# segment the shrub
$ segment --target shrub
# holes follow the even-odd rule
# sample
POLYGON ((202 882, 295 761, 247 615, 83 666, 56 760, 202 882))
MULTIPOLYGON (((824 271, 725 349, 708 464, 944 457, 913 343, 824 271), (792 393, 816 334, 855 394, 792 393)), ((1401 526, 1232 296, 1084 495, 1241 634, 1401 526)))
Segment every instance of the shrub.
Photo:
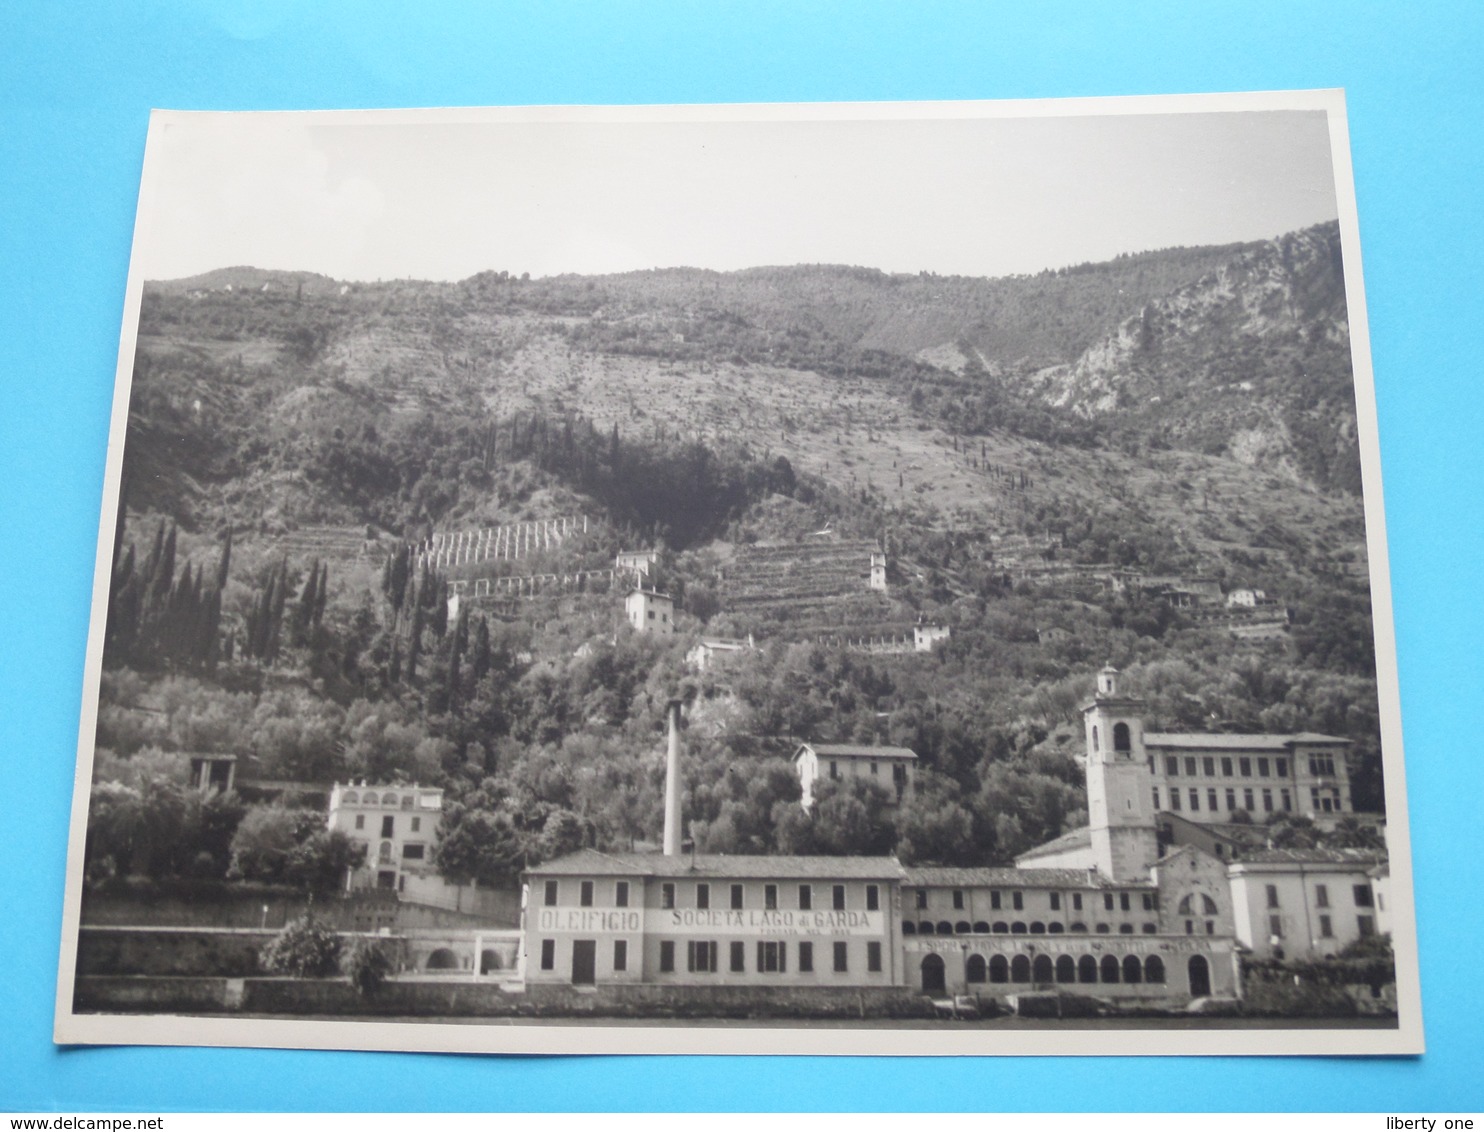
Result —
POLYGON ((366 996, 373 994, 388 978, 392 970, 392 963, 383 947, 375 941, 359 940, 344 961, 344 971, 359 994, 366 996))
POLYGON ((307 915, 286 925, 279 934, 262 949, 259 957, 262 967, 268 971, 282 973, 298 978, 323 978, 337 974, 342 942, 335 931, 316 922, 307 915))

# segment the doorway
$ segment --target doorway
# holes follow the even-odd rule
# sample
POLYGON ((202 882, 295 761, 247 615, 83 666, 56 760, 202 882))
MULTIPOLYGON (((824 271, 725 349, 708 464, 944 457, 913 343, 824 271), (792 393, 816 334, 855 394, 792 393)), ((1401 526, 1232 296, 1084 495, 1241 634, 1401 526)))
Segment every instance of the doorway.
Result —
POLYGON ((596 981, 596 940, 578 940, 573 942, 572 963, 572 984, 577 985, 594 985, 596 981))
POLYGON ((945 965, 943 959, 935 954, 929 954, 922 960, 921 969, 922 989, 925 994, 946 994, 945 965))
POLYGON ((1188 973, 1191 997, 1203 997, 1211 995, 1211 989, 1209 965, 1204 956, 1197 955, 1190 958, 1188 965, 1188 973))

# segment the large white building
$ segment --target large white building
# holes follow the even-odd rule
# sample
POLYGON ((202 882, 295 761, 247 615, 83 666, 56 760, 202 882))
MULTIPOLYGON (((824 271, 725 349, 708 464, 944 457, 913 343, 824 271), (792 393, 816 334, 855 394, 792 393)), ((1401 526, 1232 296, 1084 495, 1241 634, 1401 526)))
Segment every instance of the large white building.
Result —
POLYGON ((369 786, 365 783, 335 784, 330 795, 328 829, 341 832, 366 849, 365 865, 347 878, 347 889, 380 888, 407 894, 409 882, 415 891, 430 884, 440 888, 444 884, 432 865, 432 851, 440 826, 443 802, 442 789, 412 785, 369 786))
POLYGON ((813 808, 817 784, 820 780, 841 781, 857 778, 870 782, 886 791, 891 802, 898 803, 912 790, 917 758, 915 752, 906 747, 851 744, 803 743, 795 752, 793 760, 800 779, 802 794, 801 804, 806 811, 813 808))

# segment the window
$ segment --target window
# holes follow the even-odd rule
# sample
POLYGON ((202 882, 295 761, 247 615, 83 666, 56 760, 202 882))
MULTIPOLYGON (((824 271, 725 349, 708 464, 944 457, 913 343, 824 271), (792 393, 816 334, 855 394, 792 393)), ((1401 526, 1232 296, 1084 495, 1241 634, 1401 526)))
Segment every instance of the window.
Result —
POLYGON ((659 970, 663 973, 672 973, 675 968, 675 946, 674 941, 664 940, 660 942, 659 963, 659 970))
POLYGON ((1095 725, 1091 730, 1092 750, 1095 752, 1099 750, 1099 736, 1098 729, 1095 725))
POLYGON ((1151 911, 1155 909, 1156 905, 1156 897, 1154 893, 1144 893, 1142 896, 1142 905, 1144 910, 1151 911))
MULTIPOLYGON (((928 892, 924 889, 916 889, 915 904, 916 908, 920 910, 928 908, 928 892)), ((993 906, 998 907, 997 900, 993 906)))
POLYGON ((781 941, 757 941, 757 969, 759 973, 779 973, 786 970, 786 944, 781 941))
POLYGON ((1259 777, 1269 777, 1269 759, 1261 757, 1257 759, 1257 769, 1259 777))
POLYGON ((954 890, 952 896, 953 908, 956 910, 962 910, 964 907, 964 894, 962 890, 954 890))
POLYGON ((831 760, 829 766, 829 775, 832 780, 838 779, 839 777, 838 762, 835 760, 831 760))
POLYGON ((1126 892, 1119 893, 1119 906, 1122 911, 1130 911, 1130 894, 1126 892))
POLYGON ((1266 900, 1266 906, 1271 909, 1280 908, 1278 887, 1275 885, 1270 884, 1265 886, 1266 900))
POLYGON ((1158 930, 1157 924, 1150 922, 1146 922, 1141 925, 1141 932, 1144 934, 1156 934, 1158 930))
POLYGON ((1315 889, 1315 906, 1321 908, 1326 908, 1330 907, 1327 885, 1323 884, 1316 884, 1315 889))
POLYGON ((1358 884, 1353 887, 1354 906, 1368 908, 1373 906, 1372 891, 1368 884, 1358 884))
POLYGON ((1171 809, 1176 812, 1181 811, 1181 798, 1178 789, 1171 789, 1170 795, 1171 809))
POLYGON ((425 848, 423 844, 406 843, 403 847, 403 851, 402 855, 405 860, 423 860, 425 848))
POLYGON ((869 773, 874 776, 878 774, 878 763, 872 760, 869 764, 869 773))
POLYGON ((365 814, 358 814, 355 818, 355 823, 354 828, 358 830, 363 830, 365 826, 365 814))
POLYGON ((1255 809, 1254 794, 1253 789, 1249 787, 1243 789, 1244 808, 1250 812, 1255 809))
POLYGON ((1020 891, 1014 891, 1012 894, 1012 908, 1015 910, 1023 910, 1023 893, 1020 891))
POLYGON ((675 885, 669 881, 661 884, 661 905, 662 909, 673 909, 675 906, 675 885))
POLYGON ((1200 793, 1198 789, 1194 788, 1189 788, 1189 797, 1190 809, 1193 811, 1199 811, 1200 807, 1200 793))
POLYGON ((1114 909, 1114 902, 1115 898, 1113 893, 1109 892, 1103 894, 1103 899, 1104 909, 1110 911, 1114 909))
POLYGON ((1197 760, 1193 757, 1186 757, 1185 762, 1185 772, 1188 777, 1195 777, 1197 774, 1197 760))
POLYGON ((653 610, 648 610, 647 616, 649 620, 654 620, 656 616, 656 612, 653 610))
POLYGON ((615 906, 621 908, 628 907, 629 901, 629 883, 625 881, 618 881, 615 886, 615 906))
POLYGON ((1269 926, 1270 936, 1280 939, 1283 937, 1283 932, 1282 917, 1279 915, 1273 915, 1269 917, 1269 926))
POLYGON ((1333 934, 1331 916, 1322 914, 1318 917, 1319 921, 1320 936, 1324 938, 1332 938, 1333 934))
POLYGON ((1273 810, 1273 797, 1271 788, 1263 787, 1261 791, 1262 797, 1262 803, 1264 812, 1271 813, 1273 810))
POLYGON ((1113 745, 1115 752, 1128 752, 1131 748, 1131 742, 1130 729, 1127 723, 1119 722, 1113 726, 1113 745))
POLYGON ((391 815, 385 815, 382 820, 380 837, 387 838, 394 836, 394 817, 391 815))
POLYGON ((549 907, 557 905, 558 901, 559 883, 554 880, 545 881, 544 890, 544 904, 549 907))
POLYGON ((415 816, 411 818, 411 832, 420 832, 420 817, 415 816))
POLYGON ((1155 810, 1159 810, 1161 805, 1160 800, 1160 791, 1158 787, 1154 787, 1152 793, 1153 803, 1153 807, 1155 810))
POLYGON ((872 972, 880 972, 882 968, 882 950, 880 941, 867 941, 867 971, 872 972))
POLYGON ((1218 792, 1214 787, 1207 790, 1207 797, 1208 809, 1215 814, 1219 809, 1219 805, 1218 792))
POLYGON ((615 940, 613 954, 613 971, 618 972, 627 971, 627 940, 615 940))
POLYGON ((1166 757, 1166 771, 1167 777, 1173 777, 1178 776, 1178 759, 1174 757, 1166 757))
POLYGON ((1194 935, 1194 921, 1190 919, 1185 919, 1185 935, 1194 935))
POLYGON ((1215 759, 1212 757, 1205 757, 1202 761, 1204 775, 1208 777, 1216 777, 1215 759))
POLYGON ((1221 760, 1221 772, 1223 777, 1232 777, 1233 773, 1233 760, 1229 757, 1223 757, 1221 760))
POLYGON ((833 910, 839 911, 845 909, 845 885, 834 885, 832 892, 832 904, 833 910))
POLYGON ((1081 911, 1083 907, 1082 894, 1078 893, 1074 893, 1072 896, 1072 906, 1074 911, 1081 911))
POLYGON ((833 968, 835 972, 848 972, 848 944, 842 941, 838 941, 833 944, 833 968))
POLYGON ((1239 768, 1241 777, 1250 777, 1252 773, 1251 759, 1246 757, 1239 758, 1239 768))
POLYGON ((866 900, 866 909, 869 911, 875 911, 879 910, 879 887, 876 885, 867 885, 865 890, 866 900))
POLYGON ((698 883, 696 887, 695 907, 700 910, 705 910, 709 909, 709 884, 705 883, 698 883))
POLYGON ((732 884, 730 887, 730 906, 732 910, 741 910, 744 906, 744 886, 740 884, 732 884))
POLYGON ((1281 807, 1284 812, 1291 812, 1293 807, 1292 804, 1292 796, 1290 790, 1286 787, 1281 789, 1280 793, 1281 799, 1281 807))
POLYGON ((799 942, 798 947, 798 967, 801 972, 813 972, 813 942, 799 942))
POLYGON ((580 896, 579 903, 581 907, 591 907, 593 904, 594 888, 594 882, 590 881, 582 881, 580 887, 580 896))
POLYGON ((704 973, 715 973, 717 969, 717 962, 718 944, 713 941, 687 941, 687 968, 689 972, 704 973))
POLYGON ((1052 911, 1060 910, 1061 906, 1061 894, 1053 891, 1049 895, 1050 907, 1052 911))
POLYGON ((729 968, 732 973, 745 973, 745 943, 738 941, 732 941, 729 946, 729 968))
POLYGON ((1316 777, 1332 777, 1336 774, 1333 756, 1327 755, 1309 755, 1310 774, 1316 777))
POLYGON ((1234 811, 1238 808, 1235 788, 1227 788, 1225 792, 1226 802, 1226 809, 1229 811, 1234 811))
POLYGON ((1134 934, 1135 929, 1133 924, 1129 923, 1121 923, 1118 929, 1120 934, 1134 934))
POLYGON ((1276 776, 1280 778, 1284 778, 1288 777, 1288 763, 1286 759, 1282 758, 1275 759, 1276 776))
POLYGON ((542 970, 553 970, 555 966, 555 940, 551 939, 541 940, 541 952, 540 965, 542 970))

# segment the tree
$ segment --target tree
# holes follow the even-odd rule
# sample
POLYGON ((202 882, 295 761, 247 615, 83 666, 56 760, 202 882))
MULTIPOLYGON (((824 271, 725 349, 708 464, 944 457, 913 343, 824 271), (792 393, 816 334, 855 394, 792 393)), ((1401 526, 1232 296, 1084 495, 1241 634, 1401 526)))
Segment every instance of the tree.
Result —
POLYGON ((256 806, 247 811, 232 837, 230 875, 234 878, 270 882, 285 881, 291 858, 302 866, 304 858, 294 856, 301 842, 318 829, 323 819, 313 811, 288 809, 280 806, 256 806))
POLYGON ((366 845, 357 843, 341 831, 320 830, 301 841, 290 850, 284 862, 283 879, 310 891, 329 891, 343 885, 347 874, 364 865, 366 854, 366 845))
POLYGON ((335 931, 317 922, 309 915, 288 923, 259 953, 259 964, 267 971, 284 974, 297 978, 328 978, 338 973, 342 942, 335 931))
POLYGON ((455 883, 475 882, 493 886, 515 881, 524 865, 526 855, 522 837, 509 815, 502 811, 466 809, 454 804, 445 814, 439 839, 434 852, 434 862, 442 875, 455 883))
POLYGON ((813 814, 815 839, 821 854, 883 856, 891 852, 897 838, 889 812, 890 798, 884 789, 862 778, 852 778, 823 784, 815 798, 813 814))
POLYGON ((897 841, 896 854, 905 864, 965 865, 981 863, 984 853, 975 841, 973 815, 957 799, 956 785, 930 771, 920 770, 916 776, 913 792, 903 800, 896 815, 897 841))

